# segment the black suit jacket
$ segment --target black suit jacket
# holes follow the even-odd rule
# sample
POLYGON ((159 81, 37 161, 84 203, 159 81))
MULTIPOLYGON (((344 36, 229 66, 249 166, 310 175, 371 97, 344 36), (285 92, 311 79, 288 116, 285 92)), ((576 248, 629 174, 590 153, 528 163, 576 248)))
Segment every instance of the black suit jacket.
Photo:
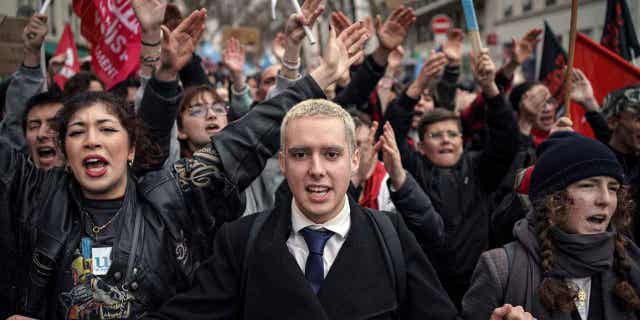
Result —
POLYGON ((151 317, 162 319, 303 319, 307 320, 346 319, 392 319, 399 313, 401 319, 455 319, 457 311, 443 289, 432 266, 401 218, 397 215, 393 218, 403 249, 407 270, 407 291, 401 309, 397 301, 390 274, 386 267, 383 252, 371 223, 360 206, 351 200, 351 229, 317 296, 312 290, 285 243, 291 233, 291 216, 290 201, 281 201, 272 211, 255 240, 254 249, 247 258, 248 270, 246 277, 246 289, 241 293, 241 281, 247 238, 256 215, 250 216, 224 226, 217 235, 214 246, 214 255, 197 271, 193 289, 173 298, 151 317))

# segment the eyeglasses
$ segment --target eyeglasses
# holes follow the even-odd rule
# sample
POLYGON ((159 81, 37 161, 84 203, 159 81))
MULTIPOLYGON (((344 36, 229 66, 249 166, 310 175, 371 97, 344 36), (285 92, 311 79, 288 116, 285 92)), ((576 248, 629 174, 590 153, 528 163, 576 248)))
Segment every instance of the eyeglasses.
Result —
POLYGON ((547 99, 536 105, 536 109, 539 110, 545 109, 544 108, 544 106, 550 106, 554 107, 558 106, 558 101, 553 97, 551 97, 547 99))
POLYGON ((227 115, 229 107, 223 104, 217 103, 219 104, 195 104, 188 107, 188 111, 190 116, 199 117, 205 117, 208 110, 211 110, 214 114, 219 115, 227 115))
POLYGON ((430 132, 426 133, 426 136, 431 139, 436 140, 443 140, 445 135, 445 133, 448 138, 453 139, 457 138, 461 136, 461 133, 458 131, 448 130, 446 131, 430 132))

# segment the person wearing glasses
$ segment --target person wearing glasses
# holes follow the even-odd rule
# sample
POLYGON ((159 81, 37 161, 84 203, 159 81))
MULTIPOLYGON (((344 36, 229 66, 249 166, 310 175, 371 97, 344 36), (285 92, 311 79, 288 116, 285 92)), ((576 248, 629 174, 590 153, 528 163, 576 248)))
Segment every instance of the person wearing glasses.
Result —
POLYGON ((189 88, 185 91, 180 107, 177 120, 178 134, 181 150, 181 157, 186 158, 190 158, 193 153, 207 145, 211 140, 211 136, 219 132, 226 127, 228 123, 228 119, 227 115, 229 108, 224 100, 219 97, 214 88, 206 85, 202 85, 189 88))
POLYGON ((386 116, 394 129, 405 169, 412 174, 431 199, 435 208, 444 221, 446 238, 443 245, 421 244, 432 262, 445 289, 455 304, 460 306, 461 300, 469 285, 472 272, 481 253, 489 248, 490 196, 507 172, 517 150, 517 125, 508 102, 495 83, 495 66, 487 53, 483 52, 474 59, 473 68, 475 79, 482 89, 482 93, 488 104, 486 123, 489 129, 490 140, 481 152, 464 152, 459 114, 439 107, 425 113, 418 126, 420 140, 415 151, 411 151, 406 138, 410 129, 415 105, 424 89, 443 71, 446 59, 442 53, 433 53, 423 67, 418 78, 399 99, 397 107, 389 109, 386 116))

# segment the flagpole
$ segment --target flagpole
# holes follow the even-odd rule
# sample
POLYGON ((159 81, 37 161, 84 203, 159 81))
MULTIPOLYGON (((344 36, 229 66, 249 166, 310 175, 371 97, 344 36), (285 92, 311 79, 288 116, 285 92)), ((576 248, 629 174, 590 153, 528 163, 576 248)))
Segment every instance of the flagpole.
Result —
MULTIPOLYGON (((41 70, 44 80, 43 87, 43 91, 48 91, 47 76, 46 64, 45 47, 44 40, 42 46, 41 44, 40 61, 40 66, 41 70)), ((41 8, 40 9, 39 14, 45 14, 47 9, 49 6, 51 2, 51 0, 45 0, 41 8)))
POLYGON ((575 46, 577 31, 578 5, 578 0, 572 0, 571 15, 570 37, 569 48, 569 53, 565 78, 564 91, 565 95, 564 99, 565 105, 565 116, 571 117, 571 108, 570 104, 571 100, 571 78, 572 72, 575 53, 575 46))
POLYGON ((475 56, 479 54, 483 48, 478 25, 477 18, 475 11, 474 5, 472 0, 461 0, 461 4, 463 8, 469 38, 471 43, 472 49, 472 54, 475 56))

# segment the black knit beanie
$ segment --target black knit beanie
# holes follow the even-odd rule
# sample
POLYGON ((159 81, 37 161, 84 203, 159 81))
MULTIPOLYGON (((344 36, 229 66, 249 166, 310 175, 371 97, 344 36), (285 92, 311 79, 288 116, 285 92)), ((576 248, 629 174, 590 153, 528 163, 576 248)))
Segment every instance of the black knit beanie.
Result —
POLYGON ((509 95, 509 100, 514 110, 519 111, 519 106, 523 96, 528 90, 537 85, 539 85, 542 83, 535 81, 528 81, 513 87, 509 95))
POLYGON ((622 183, 624 179, 624 174, 622 168, 613 152, 605 145, 598 141, 573 132, 564 131, 553 134, 537 148, 538 159, 533 170, 529 192, 530 199, 534 204, 542 200, 545 196, 564 189, 569 185, 583 179, 596 176, 609 176, 622 183))

